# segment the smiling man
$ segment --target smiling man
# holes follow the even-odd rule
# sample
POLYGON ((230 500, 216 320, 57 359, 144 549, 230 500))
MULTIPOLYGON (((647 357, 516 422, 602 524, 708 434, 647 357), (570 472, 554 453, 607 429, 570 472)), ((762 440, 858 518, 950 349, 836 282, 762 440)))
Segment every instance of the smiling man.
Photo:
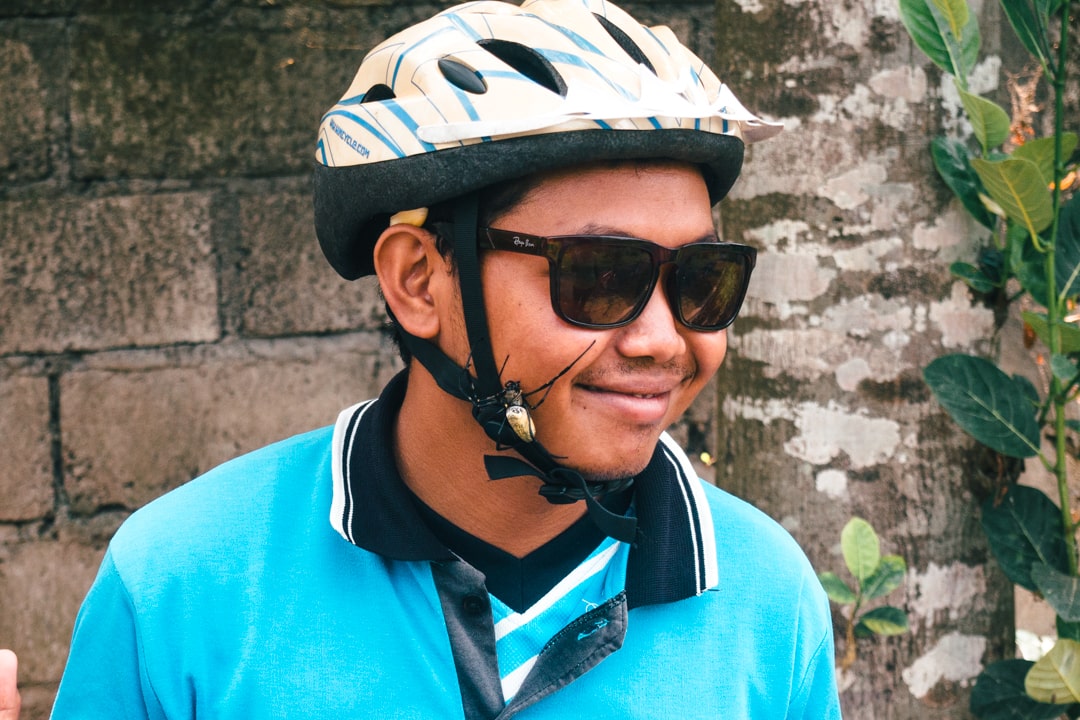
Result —
POLYGON ((346 95, 324 115, 317 146, 315 209, 318 238, 331 265, 347 279, 376 274, 407 366, 376 398, 342 411, 335 425, 274 445, 224 465, 135 513, 117 533, 80 614, 53 717, 735 718, 831 720, 839 717, 829 608, 814 573, 790 536, 755 508, 699 480, 685 455, 665 432, 719 369, 755 263, 754 249, 718 240, 710 211, 737 179, 745 144, 780 131, 747 112, 724 85, 665 28, 646 28, 603 0, 533 0, 522 7, 486 1, 452 8, 387 40, 367 55, 346 95))

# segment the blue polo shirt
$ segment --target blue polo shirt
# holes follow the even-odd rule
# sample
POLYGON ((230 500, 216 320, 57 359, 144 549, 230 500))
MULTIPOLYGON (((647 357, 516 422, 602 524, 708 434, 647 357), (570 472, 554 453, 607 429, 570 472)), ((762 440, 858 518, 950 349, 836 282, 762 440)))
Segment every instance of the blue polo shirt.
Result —
POLYGON ((831 720, 840 717, 834 674, 831 620, 826 598, 809 563, 787 532, 753 507, 697 479, 687 458, 666 435, 647 469, 635 480, 633 501, 640 531, 638 542, 620 554, 616 586, 547 640, 510 698, 504 698, 494 628, 506 611, 492 604, 483 574, 453 554, 424 523, 397 473, 389 441, 406 380, 398 377, 378 399, 344 411, 335 426, 289 439, 227 463, 135 512, 115 535, 77 621, 53 718, 571 718, 737 718, 831 720))

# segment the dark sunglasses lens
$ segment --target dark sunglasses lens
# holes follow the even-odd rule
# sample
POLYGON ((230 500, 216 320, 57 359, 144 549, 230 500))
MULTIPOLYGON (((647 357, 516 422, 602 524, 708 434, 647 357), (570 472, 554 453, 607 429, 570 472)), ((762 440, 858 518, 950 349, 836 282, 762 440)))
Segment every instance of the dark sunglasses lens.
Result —
POLYGON ((557 306, 563 317, 573 322, 596 326, 616 325, 629 319, 648 298, 653 272, 650 255, 647 249, 630 245, 590 241, 579 243, 568 243, 563 249, 557 268, 557 306))
POLYGON ((738 313, 745 293, 750 267, 747 258, 730 254, 715 246, 705 245, 689 249, 680 257, 677 275, 679 310, 684 321, 690 326, 703 329, 720 329, 730 324, 738 313))

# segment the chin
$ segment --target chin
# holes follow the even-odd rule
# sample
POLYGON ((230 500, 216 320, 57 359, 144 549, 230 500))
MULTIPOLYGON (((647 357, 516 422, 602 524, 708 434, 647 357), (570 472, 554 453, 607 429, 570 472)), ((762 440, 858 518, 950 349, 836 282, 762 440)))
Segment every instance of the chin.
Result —
POLYGON ((560 457, 560 453, 553 450, 552 453, 560 463, 580 473, 590 482, 604 482, 620 480, 640 474, 649 465, 659 441, 659 435, 650 432, 646 437, 642 437, 623 447, 614 444, 606 448, 606 452, 601 455, 584 456, 578 455, 579 461, 575 462, 573 452, 560 457))
POLYGON ((603 467, 577 468, 589 482, 607 482, 620 480, 640 474, 647 466, 651 458, 651 454, 636 464, 627 463, 623 457, 621 464, 603 467))

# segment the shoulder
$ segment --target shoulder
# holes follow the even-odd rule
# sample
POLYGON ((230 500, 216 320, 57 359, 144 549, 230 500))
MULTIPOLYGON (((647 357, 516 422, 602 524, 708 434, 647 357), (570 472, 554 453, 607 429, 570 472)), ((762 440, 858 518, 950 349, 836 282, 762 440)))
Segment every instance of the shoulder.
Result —
POLYGON ((290 514, 279 511, 288 507, 297 515, 306 515, 318 494, 330 492, 330 464, 332 428, 323 428, 278 442, 234 459, 158 498, 134 513, 125 521, 110 543, 110 551, 121 575, 128 567, 160 563, 160 558, 182 553, 185 558, 197 557, 202 552, 219 552, 249 537, 270 533, 290 514))
POLYGON ((752 504, 703 480, 699 480, 704 489, 713 519, 714 530, 718 538, 723 538, 729 543, 741 538, 750 546, 767 546, 799 555, 803 554, 791 534, 774 519, 752 504))
POLYGON ((775 520, 750 503, 704 481, 700 481, 709 505, 717 551, 720 577, 745 576, 749 581, 752 577, 755 584, 771 584, 775 587, 789 587, 795 592, 816 594, 820 589, 815 572, 801 547, 788 531, 775 520))

